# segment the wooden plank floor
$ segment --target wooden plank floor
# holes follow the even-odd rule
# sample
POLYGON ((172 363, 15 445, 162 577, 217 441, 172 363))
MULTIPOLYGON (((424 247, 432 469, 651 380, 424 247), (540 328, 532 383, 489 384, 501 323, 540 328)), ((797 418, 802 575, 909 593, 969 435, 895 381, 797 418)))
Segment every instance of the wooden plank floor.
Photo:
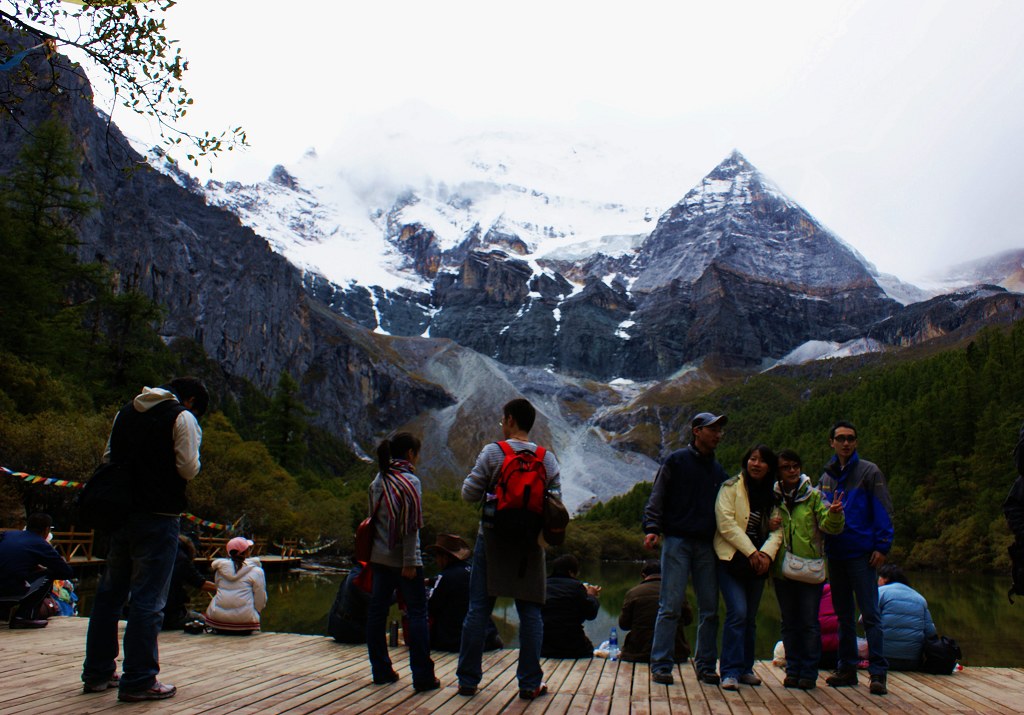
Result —
POLYGON ((87 623, 85 618, 55 618, 45 630, 11 630, 0 624, 0 714, 35 715, 123 712, 128 708, 163 713, 336 713, 373 715, 479 713, 613 714, 676 715, 684 712, 723 715, 786 713, 840 715, 854 713, 1024 713, 1024 670, 1017 668, 968 668, 954 676, 890 673, 888 697, 869 696, 864 673, 861 687, 836 689, 823 687, 807 692, 782 689, 782 671, 764 662, 755 666, 765 685, 729 693, 699 683, 688 664, 676 669, 677 684, 667 687, 650 683, 648 666, 601 660, 545 660, 544 667, 550 694, 532 702, 518 700, 515 676, 517 650, 504 650, 485 654, 483 686, 475 698, 456 695, 454 654, 434 654, 443 689, 420 695, 412 691, 405 648, 391 649, 401 680, 395 685, 373 686, 364 647, 341 646, 326 637, 267 633, 247 637, 195 636, 177 632, 160 635, 161 678, 179 687, 178 694, 170 700, 140 704, 117 703, 115 692, 83 695, 79 680, 87 623))

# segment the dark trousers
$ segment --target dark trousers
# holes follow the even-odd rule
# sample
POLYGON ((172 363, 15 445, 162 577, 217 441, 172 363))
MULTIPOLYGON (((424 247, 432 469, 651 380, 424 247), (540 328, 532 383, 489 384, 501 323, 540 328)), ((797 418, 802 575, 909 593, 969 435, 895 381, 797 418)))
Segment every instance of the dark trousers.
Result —
POLYGON ((414 684, 430 684, 434 679, 434 664, 430 656, 429 632, 427 618, 426 595, 422 567, 417 568, 416 575, 411 579, 402 578, 401 569, 375 563, 371 566, 373 573, 373 589, 367 615, 366 643, 374 680, 385 680, 392 672, 392 663, 388 651, 385 632, 387 616, 395 590, 399 590, 407 606, 408 632, 405 637, 408 644, 411 670, 414 684))
POLYGON ((777 577, 773 582, 780 610, 782 638, 786 655, 786 674, 794 677, 815 680, 818 674, 818 668, 821 657, 821 638, 818 614, 824 584, 810 584, 777 577))

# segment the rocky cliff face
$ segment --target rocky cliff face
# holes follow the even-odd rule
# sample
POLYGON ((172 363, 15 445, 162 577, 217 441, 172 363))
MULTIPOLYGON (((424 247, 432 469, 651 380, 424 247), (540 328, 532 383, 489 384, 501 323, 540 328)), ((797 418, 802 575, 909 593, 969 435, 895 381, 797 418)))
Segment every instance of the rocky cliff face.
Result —
MULTIPOLYGON (((363 445, 394 423, 395 415, 410 415, 452 403, 444 388, 409 373, 400 361, 390 356, 389 338, 374 336, 348 318, 328 310, 304 289, 301 272, 229 212, 207 204, 203 197, 149 167, 113 125, 108 129, 93 107, 89 84, 81 77, 73 90, 54 95, 33 93, 23 95, 16 121, 0 119, 0 169, 11 166, 33 126, 55 114, 68 125, 82 153, 82 177, 100 207, 82 224, 79 251, 82 260, 102 262, 113 271, 123 286, 134 287, 168 309, 162 331, 169 342, 180 336, 196 340, 227 373, 247 379, 269 392, 283 370, 300 379, 303 399, 317 413, 316 422, 345 436, 354 446, 363 445)), ((29 57, 37 72, 49 71, 41 55, 29 57)), ((74 76, 70 66, 64 67, 66 79, 74 76)))

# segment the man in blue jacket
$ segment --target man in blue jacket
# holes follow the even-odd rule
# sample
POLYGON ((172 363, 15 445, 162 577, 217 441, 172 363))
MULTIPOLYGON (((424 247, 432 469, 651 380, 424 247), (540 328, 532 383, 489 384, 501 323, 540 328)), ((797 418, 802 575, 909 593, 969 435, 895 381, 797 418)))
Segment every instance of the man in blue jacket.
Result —
POLYGON ((18 608, 10 623, 10 628, 41 628, 47 625, 46 619, 36 619, 37 608, 51 591, 53 579, 69 579, 73 577, 73 570, 47 541, 52 523, 49 514, 35 513, 30 516, 25 530, 0 532, 0 595, 18 598, 18 608))
POLYGON ((691 420, 692 441, 688 446, 674 452, 667 458, 656 476, 644 514, 645 547, 652 550, 663 539, 661 559, 662 586, 650 657, 651 678, 655 683, 673 684, 675 640, 688 579, 692 572, 699 613, 696 652, 694 662, 699 680, 716 686, 720 681, 716 669, 717 654, 718 594, 717 561, 713 547, 713 538, 716 531, 715 502, 719 488, 728 476, 713 454, 722 437, 727 417, 702 411, 691 420))
POLYGON ((879 617, 877 571, 885 562, 893 540, 892 506, 884 475, 875 464, 860 458, 857 452, 857 430, 850 422, 838 421, 830 432, 830 445, 835 453, 818 483, 826 502, 842 499, 846 518, 844 531, 837 535, 824 535, 833 602, 838 619, 840 640, 837 671, 825 681, 831 687, 855 686, 857 682, 857 655, 854 599, 861 613, 869 648, 870 694, 887 694, 886 677, 888 665, 883 653, 883 633, 879 617))

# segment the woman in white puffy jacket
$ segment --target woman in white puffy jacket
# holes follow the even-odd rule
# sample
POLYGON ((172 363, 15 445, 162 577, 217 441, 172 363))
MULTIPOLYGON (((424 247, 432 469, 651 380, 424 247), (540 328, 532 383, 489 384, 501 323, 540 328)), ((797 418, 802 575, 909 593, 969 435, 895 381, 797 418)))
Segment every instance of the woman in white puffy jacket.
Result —
POLYGON ((260 630, 260 614, 267 602, 265 575, 259 560, 250 556, 253 542, 242 537, 230 539, 226 546, 230 559, 215 559, 211 565, 214 575, 217 591, 205 614, 207 624, 219 633, 249 634, 260 630))

